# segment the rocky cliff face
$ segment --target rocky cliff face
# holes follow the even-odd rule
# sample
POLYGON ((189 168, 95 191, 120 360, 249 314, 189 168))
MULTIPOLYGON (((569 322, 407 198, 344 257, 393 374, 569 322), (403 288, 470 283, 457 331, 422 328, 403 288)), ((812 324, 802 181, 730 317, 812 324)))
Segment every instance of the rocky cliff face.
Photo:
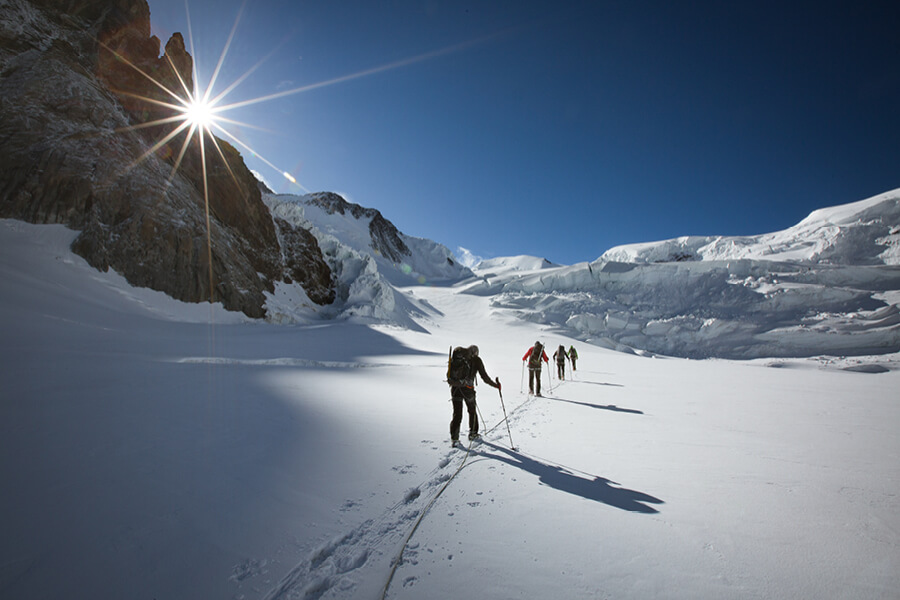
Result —
POLYGON ((327 305, 334 297, 332 276, 312 235, 277 227, 261 198, 259 186, 234 147, 219 139, 222 157, 207 144, 209 230, 208 234, 199 143, 189 144, 178 172, 172 171, 185 139, 180 135, 151 154, 147 150, 170 131, 171 125, 133 128, 167 116, 166 109, 140 98, 173 101, 148 76, 177 93, 184 93, 179 77, 191 88, 192 61, 179 34, 173 35, 160 58, 160 41, 150 35, 150 13, 146 0, 8 0, 0 5, 0 216, 38 223, 62 223, 81 231, 72 248, 99 269, 113 268, 135 285, 161 290, 180 300, 198 302, 212 299, 255 318, 265 316, 265 292, 272 292, 277 281, 301 283, 313 301, 327 305))

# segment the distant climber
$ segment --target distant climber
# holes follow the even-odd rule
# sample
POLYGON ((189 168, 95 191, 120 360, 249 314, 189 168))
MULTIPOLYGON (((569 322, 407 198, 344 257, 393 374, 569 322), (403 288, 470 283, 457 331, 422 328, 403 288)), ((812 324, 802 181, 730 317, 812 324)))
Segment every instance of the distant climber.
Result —
POLYGON ((576 369, 576 362, 578 358, 578 354, 574 346, 575 345, 571 345, 568 353, 572 368, 573 373, 576 369))
POLYGON ((565 372, 566 360, 568 359, 568 355, 563 345, 561 344, 556 351, 553 356, 557 364, 558 374, 558 379, 561 381, 565 379, 565 372))
POLYGON ((542 367, 541 360, 549 365, 549 359, 544 351, 543 346, 540 341, 536 341, 534 345, 527 351, 522 360, 527 362, 529 374, 529 394, 541 395, 541 371, 542 367))

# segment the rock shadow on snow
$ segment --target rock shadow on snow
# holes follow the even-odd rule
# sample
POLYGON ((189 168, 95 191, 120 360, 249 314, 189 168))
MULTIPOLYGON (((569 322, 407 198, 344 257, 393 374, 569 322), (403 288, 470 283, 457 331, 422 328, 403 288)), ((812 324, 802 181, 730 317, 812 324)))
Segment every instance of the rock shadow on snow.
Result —
POLYGON ((476 454, 486 458, 495 459, 538 476, 541 483, 555 489, 614 507, 622 510, 647 514, 655 514, 660 512, 650 504, 664 504, 664 501, 646 493, 621 487, 615 482, 599 476, 579 475, 564 467, 546 463, 513 450, 502 447, 485 440, 479 450, 472 450, 472 454, 476 454), (485 446, 497 452, 484 451, 485 446))

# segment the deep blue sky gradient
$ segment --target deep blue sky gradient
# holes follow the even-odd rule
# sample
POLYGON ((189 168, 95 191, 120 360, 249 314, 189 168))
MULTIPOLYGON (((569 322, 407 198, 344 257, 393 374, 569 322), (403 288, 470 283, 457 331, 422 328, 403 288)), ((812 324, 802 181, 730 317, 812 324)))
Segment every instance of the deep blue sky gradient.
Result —
MULTIPOLYGON (((216 89, 220 91, 263 58, 269 56, 226 100, 238 101, 326 81, 425 55, 420 61, 233 111, 226 115, 261 128, 228 127, 280 169, 291 172, 307 191, 338 191, 354 202, 378 209, 405 233, 467 248, 483 257, 530 254, 567 264, 593 259, 615 245, 690 235, 750 235, 785 229, 818 208, 864 199, 900 185, 900 1, 831 1, 679 2, 613 1, 577 2, 390 0, 375 2, 257 0, 246 4, 216 89)), ((189 6, 201 82, 206 84, 242 5, 236 0, 192 0, 189 6)), ((180 0, 149 0, 154 33, 165 43, 172 31, 187 33, 185 4, 180 0)), ((244 149, 245 160, 280 192, 304 193, 244 149)))

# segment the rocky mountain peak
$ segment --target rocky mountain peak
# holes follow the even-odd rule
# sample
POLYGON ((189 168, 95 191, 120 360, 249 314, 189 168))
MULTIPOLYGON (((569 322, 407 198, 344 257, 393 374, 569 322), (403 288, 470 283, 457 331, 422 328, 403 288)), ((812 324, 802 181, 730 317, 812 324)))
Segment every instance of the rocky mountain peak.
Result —
POLYGON ((401 263, 411 255, 411 251, 402 238, 399 231, 392 222, 383 217, 382 213, 376 209, 363 207, 357 204, 349 202, 341 196, 332 192, 318 192, 310 194, 305 197, 307 203, 321 208, 329 214, 348 214, 357 220, 368 219, 372 248, 385 257, 395 263, 401 263))

